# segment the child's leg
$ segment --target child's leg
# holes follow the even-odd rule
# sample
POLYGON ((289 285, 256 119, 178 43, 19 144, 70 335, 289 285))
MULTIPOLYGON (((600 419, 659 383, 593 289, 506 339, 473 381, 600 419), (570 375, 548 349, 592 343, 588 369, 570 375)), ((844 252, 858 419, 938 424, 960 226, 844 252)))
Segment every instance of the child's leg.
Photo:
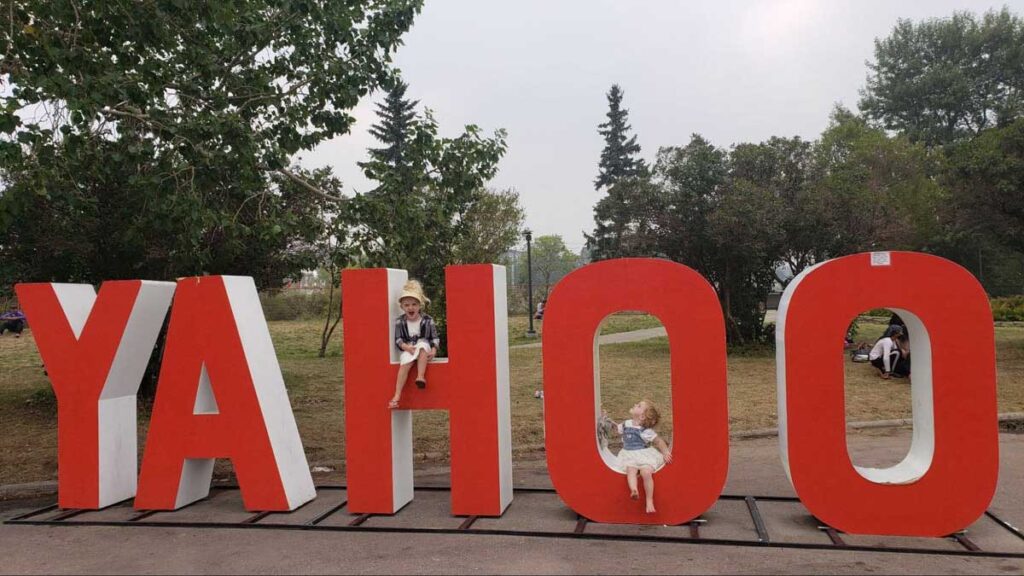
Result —
POLYGON ((411 368, 411 363, 409 364, 405 364, 400 366, 397 379, 395 393, 391 401, 392 407, 396 407, 399 400, 411 368))
POLYGON ((425 373, 427 368, 428 360, 428 353, 424 350, 419 350, 419 355, 417 359, 417 382, 421 381, 425 382, 425 373))
POLYGON ((638 469, 634 467, 627 467, 627 481, 630 492, 630 497, 633 499, 638 499, 639 495, 638 490, 638 481, 637 479, 638 469))
POLYGON ((646 502, 646 513, 653 513, 656 511, 654 505, 654 490, 653 469, 648 466, 644 466, 639 471, 644 483, 646 502))

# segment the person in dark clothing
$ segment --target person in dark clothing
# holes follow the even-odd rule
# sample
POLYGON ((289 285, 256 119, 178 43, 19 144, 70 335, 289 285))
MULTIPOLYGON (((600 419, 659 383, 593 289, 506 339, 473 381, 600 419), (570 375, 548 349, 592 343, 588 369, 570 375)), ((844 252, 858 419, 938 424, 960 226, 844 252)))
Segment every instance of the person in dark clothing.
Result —
POLYGON ((910 373, 910 342, 908 329, 902 318, 898 314, 893 313, 889 321, 889 326, 882 337, 887 337, 898 336, 893 340, 899 352, 899 356, 894 365, 891 375, 896 378, 909 377, 910 373))
POLYGON ((897 325, 905 328, 905 323, 899 315, 895 313, 893 313, 890 318, 889 323, 891 325, 897 325))
POLYGON ((0 316, 0 335, 8 331, 14 333, 16 337, 20 337, 26 325, 26 317, 20 310, 12 309, 0 316))

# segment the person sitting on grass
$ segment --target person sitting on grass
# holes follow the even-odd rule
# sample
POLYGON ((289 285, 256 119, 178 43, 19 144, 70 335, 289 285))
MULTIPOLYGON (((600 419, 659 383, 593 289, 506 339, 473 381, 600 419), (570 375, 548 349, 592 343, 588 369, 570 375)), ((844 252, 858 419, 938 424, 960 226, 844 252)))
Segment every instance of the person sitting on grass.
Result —
POLYGON ((869 354, 869 359, 872 365, 876 368, 883 379, 909 377, 910 373, 909 366, 909 350, 906 349, 904 332, 900 326, 895 325, 889 327, 885 335, 877 341, 869 354))
POLYGON ((427 384, 425 376, 428 362, 436 356, 439 340, 437 328, 432 318, 421 311, 430 301, 424 294, 421 284, 415 280, 410 280, 404 286, 398 301, 404 313, 395 320, 395 345, 401 351, 399 371, 394 395, 389 404, 389 408, 394 409, 399 407, 399 400, 414 361, 417 365, 417 376, 415 382, 418 388, 425 388, 427 384))
POLYGON ((634 405, 629 412, 632 418, 621 423, 616 423, 617 431, 622 437, 623 447, 617 455, 616 460, 619 471, 626 473, 630 499, 639 500, 638 482, 637 475, 643 478, 647 513, 655 513, 654 496, 654 473, 668 463, 672 463, 672 455, 668 446, 658 435, 654 429, 660 418, 658 411, 650 401, 642 400, 634 405))

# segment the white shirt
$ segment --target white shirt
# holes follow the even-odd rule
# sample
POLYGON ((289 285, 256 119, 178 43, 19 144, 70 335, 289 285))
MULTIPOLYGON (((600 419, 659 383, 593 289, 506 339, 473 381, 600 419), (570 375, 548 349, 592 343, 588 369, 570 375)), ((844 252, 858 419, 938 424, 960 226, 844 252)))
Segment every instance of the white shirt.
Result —
POLYGON ((891 355, 895 347, 898 350, 892 338, 887 337, 879 340, 874 346, 869 354, 869 360, 875 360, 879 358, 883 358, 884 371, 887 373, 891 372, 892 368, 891 364, 891 355))
POLYGON ((409 332, 410 337, 414 338, 418 338, 420 335, 420 330, 422 319, 421 317, 414 321, 406 320, 409 332))

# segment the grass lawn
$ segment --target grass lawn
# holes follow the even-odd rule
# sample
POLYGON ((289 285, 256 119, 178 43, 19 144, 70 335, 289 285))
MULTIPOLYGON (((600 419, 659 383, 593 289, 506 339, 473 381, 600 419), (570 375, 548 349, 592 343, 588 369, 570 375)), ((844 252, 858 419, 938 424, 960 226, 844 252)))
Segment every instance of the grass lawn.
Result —
MULTIPOLYGON (((3 431, 0 437, 0 484, 56 479, 56 410, 30 331, 19 339, 6 335, 0 338, 0 413, 3 431)), ((316 358, 321 324, 316 321, 272 322, 270 328, 310 465, 340 468, 344 461, 343 364, 340 333, 336 333, 327 358, 316 358)), ((669 407, 669 355, 667 338, 601 347, 601 386, 603 406, 615 417, 625 417, 629 407, 639 398, 648 398, 661 407, 669 407)), ((728 366, 730 429, 736 431, 773 427, 776 423, 775 361, 773 356, 730 356, 728 366)), ((542 457, 536 448, 543 443, 542 403, 532 395, 541 386, 541 349, 511 349, 513 447, 516 459, 542 457)), ((909 384, 904 380, 882 381, 868 365, 846 362, 847 415, 849 422, 906 417, 911 414, 909 384)), ((1024 326, 996 327, 999 412, 1024 411, 1024 326)), ((418 457, 434 460, 444 459, 448 450, 447 414, 443 412, 427 412, 414 417, 415 449, 418 457)), ((647 315, 614 315, 602 329, 606 333, 658 326, 657 321, 647 315)), ((510 318, 510 336, 514 343, 532 342, 525 339, 526 317, 510 318)), ((864 322, 857 340, 873 341, 882 330, 883 325, 864 322)), ((664 409, 660 433, 670 435, 672 427, 672 411, 664 409)), ((148 414, 140 410, 140 448, 143 444, 148 414)), ((218 474, 223 474, 228 467, 220 465, 218 474)))

